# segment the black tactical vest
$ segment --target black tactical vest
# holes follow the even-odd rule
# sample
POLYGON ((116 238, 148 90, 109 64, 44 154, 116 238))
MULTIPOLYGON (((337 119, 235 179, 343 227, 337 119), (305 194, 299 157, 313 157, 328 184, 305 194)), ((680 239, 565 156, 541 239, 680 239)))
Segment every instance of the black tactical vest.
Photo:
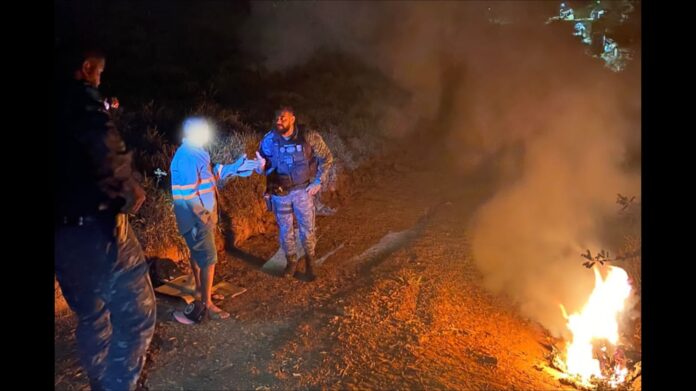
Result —
POLYGON ((312 179, 316 172, 316 164, 313 154, 312 147, 306 139, 304 130, 296 125, 296 130, 291 138, 287 140, 275 131, 273 134, 273 157, 271 158, 273 166, 273 170, 268 176, 268 186, 271 193, 276 194, 284 194, 293 189, 307 186, 312 179))

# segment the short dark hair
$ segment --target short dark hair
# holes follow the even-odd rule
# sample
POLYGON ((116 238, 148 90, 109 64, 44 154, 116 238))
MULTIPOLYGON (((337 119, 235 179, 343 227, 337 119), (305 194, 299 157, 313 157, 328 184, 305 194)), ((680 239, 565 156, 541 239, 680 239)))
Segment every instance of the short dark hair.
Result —
POLYGON ((292 107, 288 105, 283 105, 285 106, 281 106, 277 111, 276 109, 276 117, 284 112, 287 112, 291 114, 295 115, 295 111, 294 111, 293 107, 292 107))

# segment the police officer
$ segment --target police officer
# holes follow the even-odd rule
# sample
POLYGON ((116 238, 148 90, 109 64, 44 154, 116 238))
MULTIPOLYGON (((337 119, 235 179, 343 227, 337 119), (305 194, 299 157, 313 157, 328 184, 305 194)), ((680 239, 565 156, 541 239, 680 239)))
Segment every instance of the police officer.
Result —
POLYGON ((131 157, 111 119, 98 89, 105 64, 105 56, 95 51, 77 53, 70 65, 71 78, 61 88, 56 105, 55 218, 55 273, 66 301, 79 319, 76 334, 80 361, 87 374, 93 390, 133 390, 136 386, 154 330, 156 309, 154 293, 148 273, 148 267, 140 245, 127 221, 126 213, 136 213, 145 200, 145 193, 133 177, 131 157))
POLYGON ((286 277, 291 278, 295 275, 298 262, 296 247, 296 240, 293 226, 295 217, 298 223, 300 239, 306 254, 306 276, 309 281, 315 280, 314 267, 316 239, 314 196, 320 191, 322 183, 325 183, 330 169, 333 164, 333 156, 320 135, 315 132, 308 132, 296 123, 294 110, 290 107, 284 107, 276 112, 276 126, 263 137, 257 155, 259 163, 259 172, 267 176, 267 194, 279 228, 279 238, 280 244, 286 255, 287 263, 284 273, 286 277))

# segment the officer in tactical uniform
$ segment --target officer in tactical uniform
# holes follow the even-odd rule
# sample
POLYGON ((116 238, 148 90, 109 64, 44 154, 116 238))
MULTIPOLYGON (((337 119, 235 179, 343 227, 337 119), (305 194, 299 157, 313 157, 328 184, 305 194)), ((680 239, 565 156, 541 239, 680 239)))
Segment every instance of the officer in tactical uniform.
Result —
POLYGON ((136 213, 145 200, 145 193, 133 176, 131 156, 113 123, 98 89, 106 61, 102 54, 93 51, 77 53, 70 65, 71 80, 66 80, 56 97, 55 186, 57 193, 55 201, 54 259, 56 276, 67 303, 77 316, 79 322, 76 333, 80 361, 86 372, 93 390, 134 390, 144 364, 146 351, 154 333, 156 309, 155 298, 143 252, 127 220, 126 213, 136 213))
POLYGON ((263 137, 257 155, 259 163, 258 172, 267 176, 266 196, 275 215, 279 230, 279 241, 288 261, 284 273, 286 277, 291 278, 295 275, 298 262, 296 250, 296 240, 293 226, 295 217, 298 223, 300 239, 305 251, 305 269, 306 277, 310 282, 315 279, 314 269, 316 238, 314 196, 320 191, 322 184, 326 182, 329 171, 333 164, 333 156, 320 135, 315 132, 308 132, 296 122, 294 111, 291 107, 284 107, 276 112, 276 127, 263 137))

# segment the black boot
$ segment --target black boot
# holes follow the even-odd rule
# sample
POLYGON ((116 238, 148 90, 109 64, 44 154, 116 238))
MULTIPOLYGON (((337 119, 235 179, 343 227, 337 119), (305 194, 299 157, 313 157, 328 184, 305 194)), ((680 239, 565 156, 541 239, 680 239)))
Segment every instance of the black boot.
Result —
POLYGON ((297 268, 297 257, 295 256, 288 256, 287 259, 287 264, 283 274, 285 278, 293 278, 297 268))
POLYGON ((316 276, 314 272, 314 267, 315 257, 311 255, 307 254, 305 257, 306 261, 305 268, 305 272, 306 280, 310 282, 315 280, 316 276))

